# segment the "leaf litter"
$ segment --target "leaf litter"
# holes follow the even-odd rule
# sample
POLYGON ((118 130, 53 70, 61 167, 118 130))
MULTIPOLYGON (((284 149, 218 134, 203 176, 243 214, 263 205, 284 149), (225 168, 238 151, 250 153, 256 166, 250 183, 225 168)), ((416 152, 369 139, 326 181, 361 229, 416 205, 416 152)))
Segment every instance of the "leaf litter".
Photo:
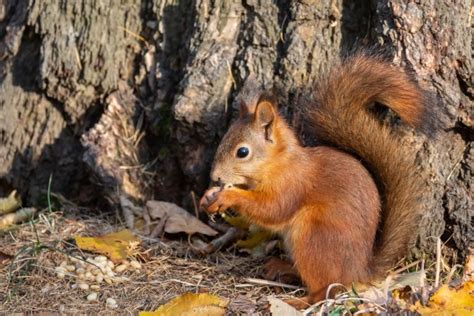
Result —
MULTIPOLYGON (((271 251, 262 253, 265 259, 236 254, 240 248, 235 246, 199 257, 185 241, 172 237, 177 233, 206 236, 217 236, 218 232, 184 210, 173 204, 161 204, 167 202, 151 201, 146 207, 150 212, 150 219, 164 223, 161 238, 152 238, 147 235, 135 236, 124 229, 114 214, 94 213, 93 217, 72 203, 63 202, 64 213, 59 211, 39 215, 32 223, 0 235, 3 259, 0 263, 0 283, 7 285, 0 287, 0 312, 24 312, 33 311, 79 313, 97 313, 115 309, 148 315, 162 315, 156 312, 167 310, 171 305, 190 311, 219 315, 226 313, 271 313, 275 315, 306 315, 310 314, 351 315, 364 313, 379 314, 404 311, 425 314, 447 311, 463 314, 473 312, 472 301, 473 292, 471 263, 467 262, 465 275, 444 270, 440 288, 431 285, 433 270, 424 270, 423 265, 407 265, 413 273, 396 273, 380 283, 367 288, 357 287, 345 290, 333 299, 326 299, 301 312, 294 309, 283 301, 304 293, 299 287, 261 280, 263 264, 271 251), (141 270, 124 270, 126 282, 96 285, 93 292, 79 288, 67 270, 65 278, 59 278, 55 268, 72 257, 87 261, 89 251, 104 254, 111 259, 116 255, 116 260, 138 256, 141 262, 141 270), (89 248, 80 242, 72 243, 71 236, 98 236, 81 238, 91 238, 89 248), (227 304, 208 303, 207 298, 223 300, 227 304), (174 213, 181 214, 169 222, 174 213), (120 250, 115 249, 117 240, 120 250), (456 302, 455 306, 445 302, 456 302), (141 248, 137 243, 141 239, 141 248)), ((255 248, 276 244, 274 238, 269 235, 249 244, 255 248)), ((236 240, 244 241, 252 238, 236 240)))

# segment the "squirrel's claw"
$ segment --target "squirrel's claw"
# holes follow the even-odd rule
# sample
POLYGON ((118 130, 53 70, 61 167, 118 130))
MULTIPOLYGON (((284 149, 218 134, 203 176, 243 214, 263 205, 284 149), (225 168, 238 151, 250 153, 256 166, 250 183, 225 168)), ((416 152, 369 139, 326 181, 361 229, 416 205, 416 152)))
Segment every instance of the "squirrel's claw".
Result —
POLYGON ((220 187, 213 187, 209 189, 205 192, 199 203, 200 209, 205 211, 212 212, 218 212, 218 209, 216 210, 211 210, 211 206, 214 209, 213 204, 217 201, 218 193, 223 189, 220 187))

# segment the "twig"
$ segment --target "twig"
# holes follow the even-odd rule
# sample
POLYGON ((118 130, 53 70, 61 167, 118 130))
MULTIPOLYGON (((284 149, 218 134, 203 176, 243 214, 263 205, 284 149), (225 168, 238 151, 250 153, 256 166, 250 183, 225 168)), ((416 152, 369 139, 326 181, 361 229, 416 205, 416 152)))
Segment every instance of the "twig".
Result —
POLYGON ((168 279, 165 281, 161 280, 143 281, 131 281, 132 284, 141 285, 149 285, 162 284, 166 282, 173 282, 183 284, 189 286, 199 287, 203 287, 208 288, 208 286, 200 284, 195 284, 188 282, 176 279, 168 279))
POLYGON ((435 284, 435 288, 438 288, 439 284, 440 275, 441 257, 441 240, 438 236, 437 240, 437 244, 436 263, 436 267, 435 284))
POLYGON ((192 247, 195 251, 202 255, 210 254, 220 249, 226 245, 239 239, 243 238, 245 232, 235 227, 230 227, 224 234, 219 237, 214 239, 209 243, 205 243, 197 247, 192 247))
POLYGON ((451 269, 447 277, 447 279, 446 283, 449 284, 451 281, 452 277, 456 271, 458 269, 456 268, 461 268, 462 270, 463 266, 459 264, 455 264, 451 269))
POLYGON ((140 36, 140 35, 133 32, 124 27, 119 26, 120 30, 121 29, 130 35, 143 42, 148 48, 149 44, 144 37, 140 36))
POLYGON ((47 194, 48 210, 50 214, 52 211, 51 195, 51 191, 52 179, 53 175, 51 172, 48 182, 47 194))
POLYGON ((243 238, 244 234, 245 233, 241 230, 235 227, 231 227, 228 231, 221 236, 211 241, 210 243, 215 251, 216 251, 220 249, 229 243, 237 240, 243 238))
POLYGON ((425 261, 423 260, 422 259, 421 268, 420 283, 421 294, 421 298, 420 300, 424 306, 428 301, 429 295, 429 293, 427 287, 425 287, 425 261))
POLYGON ((461 155, 459 156, 461 156, 456 162, 453 166, 452 169, 449 174, 447 178, 447 180, 450 180, 451 177, 456 169, 456 168, 462 161, 464 157, 464 153, 466 149, 467 145, 463 148, 461 155))
POLYGON ((397 274, 399 274, 404 271, 409 269, 414 266, 418 265, 421 261, 421 259, 416 261, 415 261, 407 265, 392 272, 392 273, 396 275, 397 274))
POLYGON ((294 285, 292 285, 283 283, 272 281, 262 279, 252 278, 245 278, 244 280, 249 283, 259 285, 269 286, 273 286, 292 289, 298 290, 302 288, 294 285))
POLYGON ((339 283, 334 283, 329 285, 326 291, 326 299, 328 299, 330 295, 331 290, 335 288, 340 287, 344 288, 345 291, 347 291, 346 287, 343 284, 339 283))
POLYGON ((195 214, 196 218, 199 218, 199 211, 196 201, 196 196, 194 192, 195 191, 191 191, 191 195, 193 203, 195 214))
POLYGON ((392 280, 392 276, 389 274, 385 280, 384 285, 384 292, 385 300, 387 301, 389 298, 389 290, 390 284, 392 280))
POLYGON ((421 271, 420 282, 420 286, 423 290, 424 286, 424 282, 425 284, 424 280, 425 280, 423 276, 424 276, 425 270, 424 265, 425 267, 425 262, 426 261, 422 260, 421 265, 421 271))
POLYGON ((74 51, 76 59, 77 64, 79 68, 79 70, 82 70, 83 67, 82 66, 81 60, 79 52, 77 48, 77 46, 75 46, 74 49, 74 51))
POLYGON ((169 216, 167 215, 169 214, 164 214, 164 215, 160 220, 155 228, 154 228, 149 237, 152 238, 158 238, 162 233, 169 216))
POLYGON ((232 81, 233 87, 236 88, 236 82, 233 75, 232 70, 232 68, 228 60, 226 60, 226 62, 229 74, 232 81))

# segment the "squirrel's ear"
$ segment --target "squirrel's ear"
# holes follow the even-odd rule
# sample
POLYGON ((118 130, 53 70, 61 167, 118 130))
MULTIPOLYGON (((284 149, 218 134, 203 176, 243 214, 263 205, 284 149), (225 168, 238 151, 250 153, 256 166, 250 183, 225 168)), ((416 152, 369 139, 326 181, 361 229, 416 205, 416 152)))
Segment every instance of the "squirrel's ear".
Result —
POLYGON ((265 138, 270 141, 273 141, 272 136, 273 126, 276 119, 276 112, 275 107, 272 101, 265 99, 261 99, 258 103, 255 110, 254 117, 254 122, 258 128, 263 128, 265 132, 265 138))

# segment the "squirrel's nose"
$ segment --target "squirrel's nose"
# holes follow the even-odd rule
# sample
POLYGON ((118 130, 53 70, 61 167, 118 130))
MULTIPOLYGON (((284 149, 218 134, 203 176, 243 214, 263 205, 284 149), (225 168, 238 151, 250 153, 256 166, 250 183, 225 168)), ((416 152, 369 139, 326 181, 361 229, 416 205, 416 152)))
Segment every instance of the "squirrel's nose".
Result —
POLYGON ((211 182, 215 184, 219 184, 221 181, 221 179, 218 172, 216 171, 218 170, 213 169, 211 172, 211 182))

